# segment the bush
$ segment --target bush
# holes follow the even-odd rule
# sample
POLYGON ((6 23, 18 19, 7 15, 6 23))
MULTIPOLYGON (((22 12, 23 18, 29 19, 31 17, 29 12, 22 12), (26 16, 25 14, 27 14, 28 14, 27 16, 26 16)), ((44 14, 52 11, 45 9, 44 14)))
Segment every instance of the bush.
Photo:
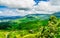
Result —
POLYGON ((60 29, 58 26, 59 24, 59 20, 55 19, 57 18, 53 16, 49 19, 48 24, 48 25, 40 28, 40 32, 38 33, 41 33, 36 35, 40 38, 58 38, 59 37, 60 38, 59 33, 60 35, 60 31, 57 29, 60 29))

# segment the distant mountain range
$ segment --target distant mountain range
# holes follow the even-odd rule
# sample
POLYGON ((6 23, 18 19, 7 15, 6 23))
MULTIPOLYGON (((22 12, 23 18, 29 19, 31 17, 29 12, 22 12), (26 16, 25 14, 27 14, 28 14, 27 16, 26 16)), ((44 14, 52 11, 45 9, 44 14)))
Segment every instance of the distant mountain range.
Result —
POLYGON ((18 19, 23 17, 21 16, 0 16, 0 20, 5 20, 10 19, 14 20, 12 19, 18 19))
POLYGON ((34 19, 32 18, 37 19, 48 19, 51 15, 55 15, 55 16, 60 18, 60 12, 57 12, 53 14, 31 14, 24 16, 0 16, 0 20, 5 20, 9 19, 12 20, 22 18, 27 17, 25 18, 34 19))
POLYGON ((32 19, 30 18, 40 19, 45 20, 43 19, 47 19, 52 15, 48 14, 28 14, 30 15, 26 15, 25 17, 29 18, 32 19))
POLYGON ((57 12, 53 14, 55 16, 59 18, 60 18, 60 12, 57 12))

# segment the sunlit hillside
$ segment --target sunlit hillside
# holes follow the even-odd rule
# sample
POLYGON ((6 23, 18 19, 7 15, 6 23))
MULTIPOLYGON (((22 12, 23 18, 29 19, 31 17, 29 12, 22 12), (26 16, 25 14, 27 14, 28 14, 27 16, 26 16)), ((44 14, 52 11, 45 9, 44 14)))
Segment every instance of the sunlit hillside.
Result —
POLYGON ((33 18, 31 19, 26 17, 24 18, 13 20, 14 21, 2 22, 0 24, 0 38, 60 38, 60 18, 54 17, 56 16, 51 16, 49 19, 41 20, 37 18, 33 18), (3 25, 3 23, 4 23, 4 24, 3 25))

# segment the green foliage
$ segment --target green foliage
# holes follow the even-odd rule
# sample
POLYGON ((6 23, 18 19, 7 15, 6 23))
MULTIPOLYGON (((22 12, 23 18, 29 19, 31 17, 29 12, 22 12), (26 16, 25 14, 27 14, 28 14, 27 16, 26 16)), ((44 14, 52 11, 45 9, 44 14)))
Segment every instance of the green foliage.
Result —
POLYGON ((14 20, 6 22, 0 22, 0 29, 5 30, 32 30, 30 29, 34 30, 36 29, 37 30, 40 26, 44 26, 47 25, 48 21, 49 20, 42 20, 39 18, 35 16, 36 17, 26 17, 19 19, 14 20))
POLYGON ((60 38, 59 33, 60 35, 60 31, 57 29, 60 29, 58 26, 60 24, 59 20, 56 20, 58 19, 54 16, 51 16, 51 17, 48 22, 48 25, 43 27, 42 26, 40 30, 42 30, 38 33, 41 33, 36 35, 40 38, 60 38))
MULTIPOLYGON (((55 16, 51 16, 49 20, 34 20, 34 21, 27 21, 26 22, 21 20, 17 20, 17 21, 15 20, 15 21, 8 22, 8 24, 5 23, 5 24, 3 24, 1 22, 0 29, 9 29, 12 30, 12 31, 8 31, 7 33, 6 32, 0 33, 1 35, 0 36, 1 38, 7 37, 7 38, 60 38, 60 19, 56 18, 55 16), (7 25, 9 25, 7 26, 7 25), (13 31, 13 30, 15 30, 13 31), (4 34, 2 35, 2 34, 4 34), (6 35, 7 34, 7 36, 6 35), (2 28, 1 28, 2 27, 2 28)), ((2 32, 1 30, 0 32, 2 32)), ((25 19, 24 19, 25 20, 25 19)))
POLYGON ((6 30, 12 26, 8 25, 11 23, 8 22, 0 22, 0 29, 3 30, 3 29, 6 30))
MULTIPOLYGON (((0 23, 0 29, 5 30, 3 29, 8 30, 29 30, 34 29, 32 30, 37 29, 41 26, 43 26, 47 25, 48 21, 49 20, 38 20, 30 21, 26 22, 28 21, 24 22, 21 20, 15 20, 15 21, 3 22, 0 23)), ((23 18, 23 20, 24 20, 24 19, 23 18)), ((26 18, 26 20, 27 20, 27 19, 26 18)))

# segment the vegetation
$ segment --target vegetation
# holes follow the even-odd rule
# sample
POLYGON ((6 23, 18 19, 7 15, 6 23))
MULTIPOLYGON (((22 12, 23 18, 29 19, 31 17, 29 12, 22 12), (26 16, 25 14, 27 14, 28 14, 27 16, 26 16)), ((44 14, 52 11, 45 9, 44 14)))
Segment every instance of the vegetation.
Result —
POLYGON ((55 16, 51 16, 49 20, 41 20, 39 19, 27 21, 27 19, 21 19, 23 20, 20 19, 12 21, 2 23, 4 22, 1 22, 0 25, 0 38, 60 38, 60 19, 56 18, 55 16))

